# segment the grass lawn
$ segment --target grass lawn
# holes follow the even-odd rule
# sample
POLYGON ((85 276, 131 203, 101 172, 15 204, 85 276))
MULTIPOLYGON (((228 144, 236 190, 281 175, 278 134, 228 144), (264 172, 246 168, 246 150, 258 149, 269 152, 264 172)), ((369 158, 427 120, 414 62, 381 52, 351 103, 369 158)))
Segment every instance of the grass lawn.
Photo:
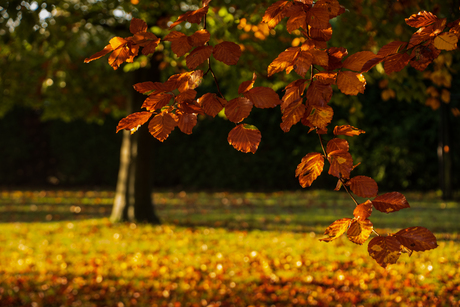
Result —
POLYGON ((107 218, 110 213, 113 191, 12 191, 2 190, 0 196, 0 306, 243 306, 460 306, 460 202, 442 202, 432 194, 405 193, 411 207, 389 215, 374 211, 371 220, 379 233, 392 232, 411 226, 423 226, 433 231, 438 239, 439 248, 425 252, 416 252, 410 257, 404 253, 396 265, 383 270, 367 253, 367 242, 362 246, 351 243, 344 237, 330 243, 319 242, 324 229, 335 220, 352 215, 354 205, 345 193, 316 191, 264 193, 189 193, 159 192, 154 194, 157 211, 164 222, 162 226, 127 224, 111 224, 107 218))

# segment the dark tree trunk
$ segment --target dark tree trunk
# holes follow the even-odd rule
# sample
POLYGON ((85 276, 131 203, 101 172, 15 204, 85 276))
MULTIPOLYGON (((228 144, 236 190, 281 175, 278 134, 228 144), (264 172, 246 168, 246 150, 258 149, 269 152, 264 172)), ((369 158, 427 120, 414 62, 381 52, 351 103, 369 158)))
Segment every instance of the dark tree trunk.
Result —
MULTIPOLYGON (((123 137, 120 155, 120 165, 115 197, 111 217, 111 221, 115 222, 126 221, 151 223, 152 224, 159 224, 160 220, 155 211, 152 197, 150 163, 154 138, 149 134, 147 125, 143 125, 138 131, 133 134, 126 130, 123 131, 123 137)), ((134 72, 133 84, 148 81, 159 81, 160 74, 158 68, 159 62, 152 60, 150 69, 139 69, 134 72)), ((142 104, 146 97, 133 90, 132 96, 128 104, 128 113, 139 111, 142 104)))

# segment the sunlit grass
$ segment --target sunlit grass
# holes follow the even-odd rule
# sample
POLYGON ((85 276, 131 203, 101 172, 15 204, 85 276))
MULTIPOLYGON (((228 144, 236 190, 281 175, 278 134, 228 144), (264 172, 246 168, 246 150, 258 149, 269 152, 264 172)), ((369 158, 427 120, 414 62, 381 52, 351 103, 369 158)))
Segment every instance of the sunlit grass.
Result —
POLYGON ((373 213, 373 222, 378 229, 391 231, 417 225, 436 230, 439 247, 435 250, 402 255, 398 263, 385 270, 381 268, 367 255, 367 243, 360 247, 342 238, 330 243, 318 242, 325 227, 338 218, 351 217, 353 204, 344 194, 320 191, 279 193, 154 193, 155 204, 165 225, 111 224, 108 219, 113 192, 51 191, 34 192, 24 191, 2 191, 0 205, 0 306, 271 306, 305 306, 317 304, 328 306, 376 305, 385 306, 457 306, 460 293, 460 248, 457 235, 460 225, 454 222, 459 215, 458 202, 445 203, 433 197, 407 196, 412 207, 390 215, 373 213))

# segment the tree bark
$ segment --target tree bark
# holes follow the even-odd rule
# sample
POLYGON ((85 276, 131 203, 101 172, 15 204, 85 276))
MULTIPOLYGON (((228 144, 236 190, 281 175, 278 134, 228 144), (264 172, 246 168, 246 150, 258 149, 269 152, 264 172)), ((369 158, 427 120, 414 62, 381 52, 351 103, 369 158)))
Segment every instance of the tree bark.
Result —
MULTIPOLYGON (((137 222, 142 222, 154 224, 159 224, 160 220, 155 211, 152 195, 150 163, 154 138, 149 134, 147 125, 143 125, 138 131, 133 134, 126 130, 123 131, 123 136, 120 154, 120 164, 115 196, 112 211, 110 218, 112 222, 120 222, 124 221, 137 222)), ((148 81, 159 81, 160 73, 158 67, 159 61, 152 60, 150 69, 139 69, 134 72, 133 84, 148 81)), ((127 107, 128 114, 134 112, 139 111, 145 96, 133 90, 132 94, 128 102, 127 107)))

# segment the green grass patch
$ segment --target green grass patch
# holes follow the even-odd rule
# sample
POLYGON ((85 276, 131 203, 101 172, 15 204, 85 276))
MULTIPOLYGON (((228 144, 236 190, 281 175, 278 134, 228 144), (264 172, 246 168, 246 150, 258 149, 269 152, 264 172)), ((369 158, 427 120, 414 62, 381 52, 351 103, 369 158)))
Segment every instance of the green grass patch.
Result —
POLYGON ((433 230, 438 238, 439 247, 435 250, 402 255, 398 263, 382 270, 367 253, 367 242, 362 247, 342 238, 330 243, 319 242, 326 227, 336 219, 352 216, 353 204, 344 194, 322 191, 263 193, 185 193, 161 192, 153 194, 157 210, 164 222, 162 226, 134 224, 111 224, 108 219, 114 192, 74 191, 2 191, 0 203, 0 306, 257 306, 404 306, 460 306, 460 247, 458 239, 459 202, 443 202, 431 195, 406 194, 412 207, 389 215, 373 213, 372 220, 378 230, 389 232, 411 226, 423 226, 433 230))

